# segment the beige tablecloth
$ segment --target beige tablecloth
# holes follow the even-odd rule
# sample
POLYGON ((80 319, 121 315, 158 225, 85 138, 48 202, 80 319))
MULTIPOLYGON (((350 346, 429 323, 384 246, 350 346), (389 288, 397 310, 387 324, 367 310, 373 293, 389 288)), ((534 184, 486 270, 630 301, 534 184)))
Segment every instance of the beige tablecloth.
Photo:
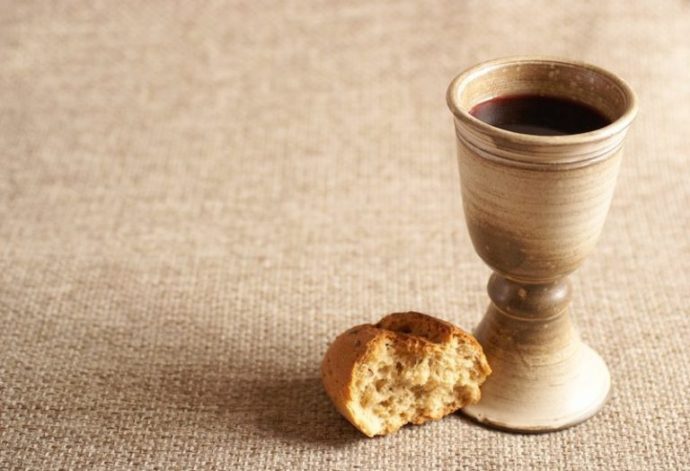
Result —
POLYGON ((7 2, 0 9, 0 469, 454 469, 688 469, 690 465, 690 217, 690 2, 638 2, 264 2, 7 2), (459 70, 487 58, 532 53, 566 56, 602 65, 624 76, 639 93, 641 113, 630 132, 617 190, 599 247, 575 275, 573 311, 584 339, 605 357, 613 376, 612 396, 601 413, 581 426, 547 435, 516 435, 488 430, 457 416, 378 439, 365 439, 335 412, 321 388, 317 367, 330 339, 351 325, 375 320, 390 311, 420 310, 472 328, 487 304, 485 285, 489 271, 472 250, 462 215, 451 119, 444 100, 446 85, 459 70))

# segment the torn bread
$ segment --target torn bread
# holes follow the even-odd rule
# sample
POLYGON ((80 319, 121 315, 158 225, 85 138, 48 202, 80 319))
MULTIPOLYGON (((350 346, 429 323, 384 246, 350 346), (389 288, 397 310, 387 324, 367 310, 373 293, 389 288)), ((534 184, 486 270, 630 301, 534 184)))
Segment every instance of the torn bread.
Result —
POLYGON ((429 420, 438 419, 480 399, 480 386, 491 372, 481 347, 474 337, 451 324, 421 313, 409 312, 390 314, 374 325, 366 324, 353 327, 336 338, 326 353, 321 366, 322 380, 327 393, 340 413, 363 433, 370 437, 392 433, 408 423, 421 424, 429 420))

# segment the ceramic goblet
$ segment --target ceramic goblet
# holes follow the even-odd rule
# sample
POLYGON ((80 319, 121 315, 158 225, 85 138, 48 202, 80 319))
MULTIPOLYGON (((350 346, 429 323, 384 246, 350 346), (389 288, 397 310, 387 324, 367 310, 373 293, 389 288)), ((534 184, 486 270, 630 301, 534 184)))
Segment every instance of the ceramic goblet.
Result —
POLYGON ((475 334, 484 348, 493 372, 482 388, 482 399, 478 404, 465 408, 464 413, 482 423, 510 430, 535 432, 557 430, 580 423, 595 414, 603 405, 609 393, 610 377, 606 364, 597 353, 581 341, 570 317, 571 287, 568 276, 580 266, 594 247, 603 227, 613 193, 621 160, 623 140, 637 110, 635 94, 623 80, 604 69, 575 61, 538 57, 518 57, 487 62, 471 68, 455 78, 448 89, 447 101, 454 118, 464 213, 475 252, 494 270, 487 287, 491 303, 475 334), (498 128, 475 118, 469 111, 476 105, 492 98, 511 95, 538 95, 573 100, 593 108, 610 120, 610 124, 589 132, 555 136, 522 134, 498 128))

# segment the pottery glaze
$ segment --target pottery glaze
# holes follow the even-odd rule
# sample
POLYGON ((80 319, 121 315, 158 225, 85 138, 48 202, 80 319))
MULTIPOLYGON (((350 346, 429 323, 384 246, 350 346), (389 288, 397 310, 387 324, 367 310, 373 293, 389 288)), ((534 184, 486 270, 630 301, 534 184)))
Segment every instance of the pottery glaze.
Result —
POLYGON ((483 423, 512 430, 529 431, 556 430, 582 422, 598 411, 606 400, 610 386, 609 372, 603 360, 580 340, 569 314, 571 291, 568 275, 577 269, 593 249, 602 230, 612 197, 621 160, 623 139, 637 111, 636 96, 625 82, 606 70, 580 62, 542 57, 518 57, 492 61, 475 66, 455 78, 448 89, 447 100, 454 117, 464 213, 472 242, 477 253, 494 271, 487 287, 491 303, 475 334, 483 346, 494 372, 483 387, 481 403, 464 409, 464 413, 483 423), (475 118, 469 111, 477 104, 496 97, 523 94, 551 96, 569 99, 593 107, 610 120, 611 124, 590 132, 557 136, 520 134, 495 127, 475 118))

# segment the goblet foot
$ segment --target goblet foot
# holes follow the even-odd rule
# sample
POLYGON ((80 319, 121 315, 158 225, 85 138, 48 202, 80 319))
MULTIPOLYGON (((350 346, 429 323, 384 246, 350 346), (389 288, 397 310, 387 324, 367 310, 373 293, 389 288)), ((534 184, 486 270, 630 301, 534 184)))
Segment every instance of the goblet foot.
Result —
POLYGON ((563 372, 555 376, 549 366, 532 369, 528 376, 519 376, 509 373, 514 366, 489 355, 489 362, 495 372, 482 387, 482 398, 480 403, 463 408, 462 413, 483 424, 507 430, 536 433, 554 431, 570 427, 583 422, 598 412, 607 400, 610 388, 610 378, 608 368, 600 356, 588 346, 580 341, 575 355, 559 367, 563 372))
POLYGON ((482 387, 482 397, 479 403, 463 409, 463 413, 484 424, 503 429, 526 432, 549 432, 569 427, 584 421, 596 413, 606 401, 610 387, 610 376, 606 364, 597 353, 581 341, 570 319, 568 308, 570 301, 570 285, 566 279, 544 284, 525 284, 509 280, 495 273, 491 278, 488 289, 492 301, 483 320, 474 333, 483 347, 493 372, 482 387))

